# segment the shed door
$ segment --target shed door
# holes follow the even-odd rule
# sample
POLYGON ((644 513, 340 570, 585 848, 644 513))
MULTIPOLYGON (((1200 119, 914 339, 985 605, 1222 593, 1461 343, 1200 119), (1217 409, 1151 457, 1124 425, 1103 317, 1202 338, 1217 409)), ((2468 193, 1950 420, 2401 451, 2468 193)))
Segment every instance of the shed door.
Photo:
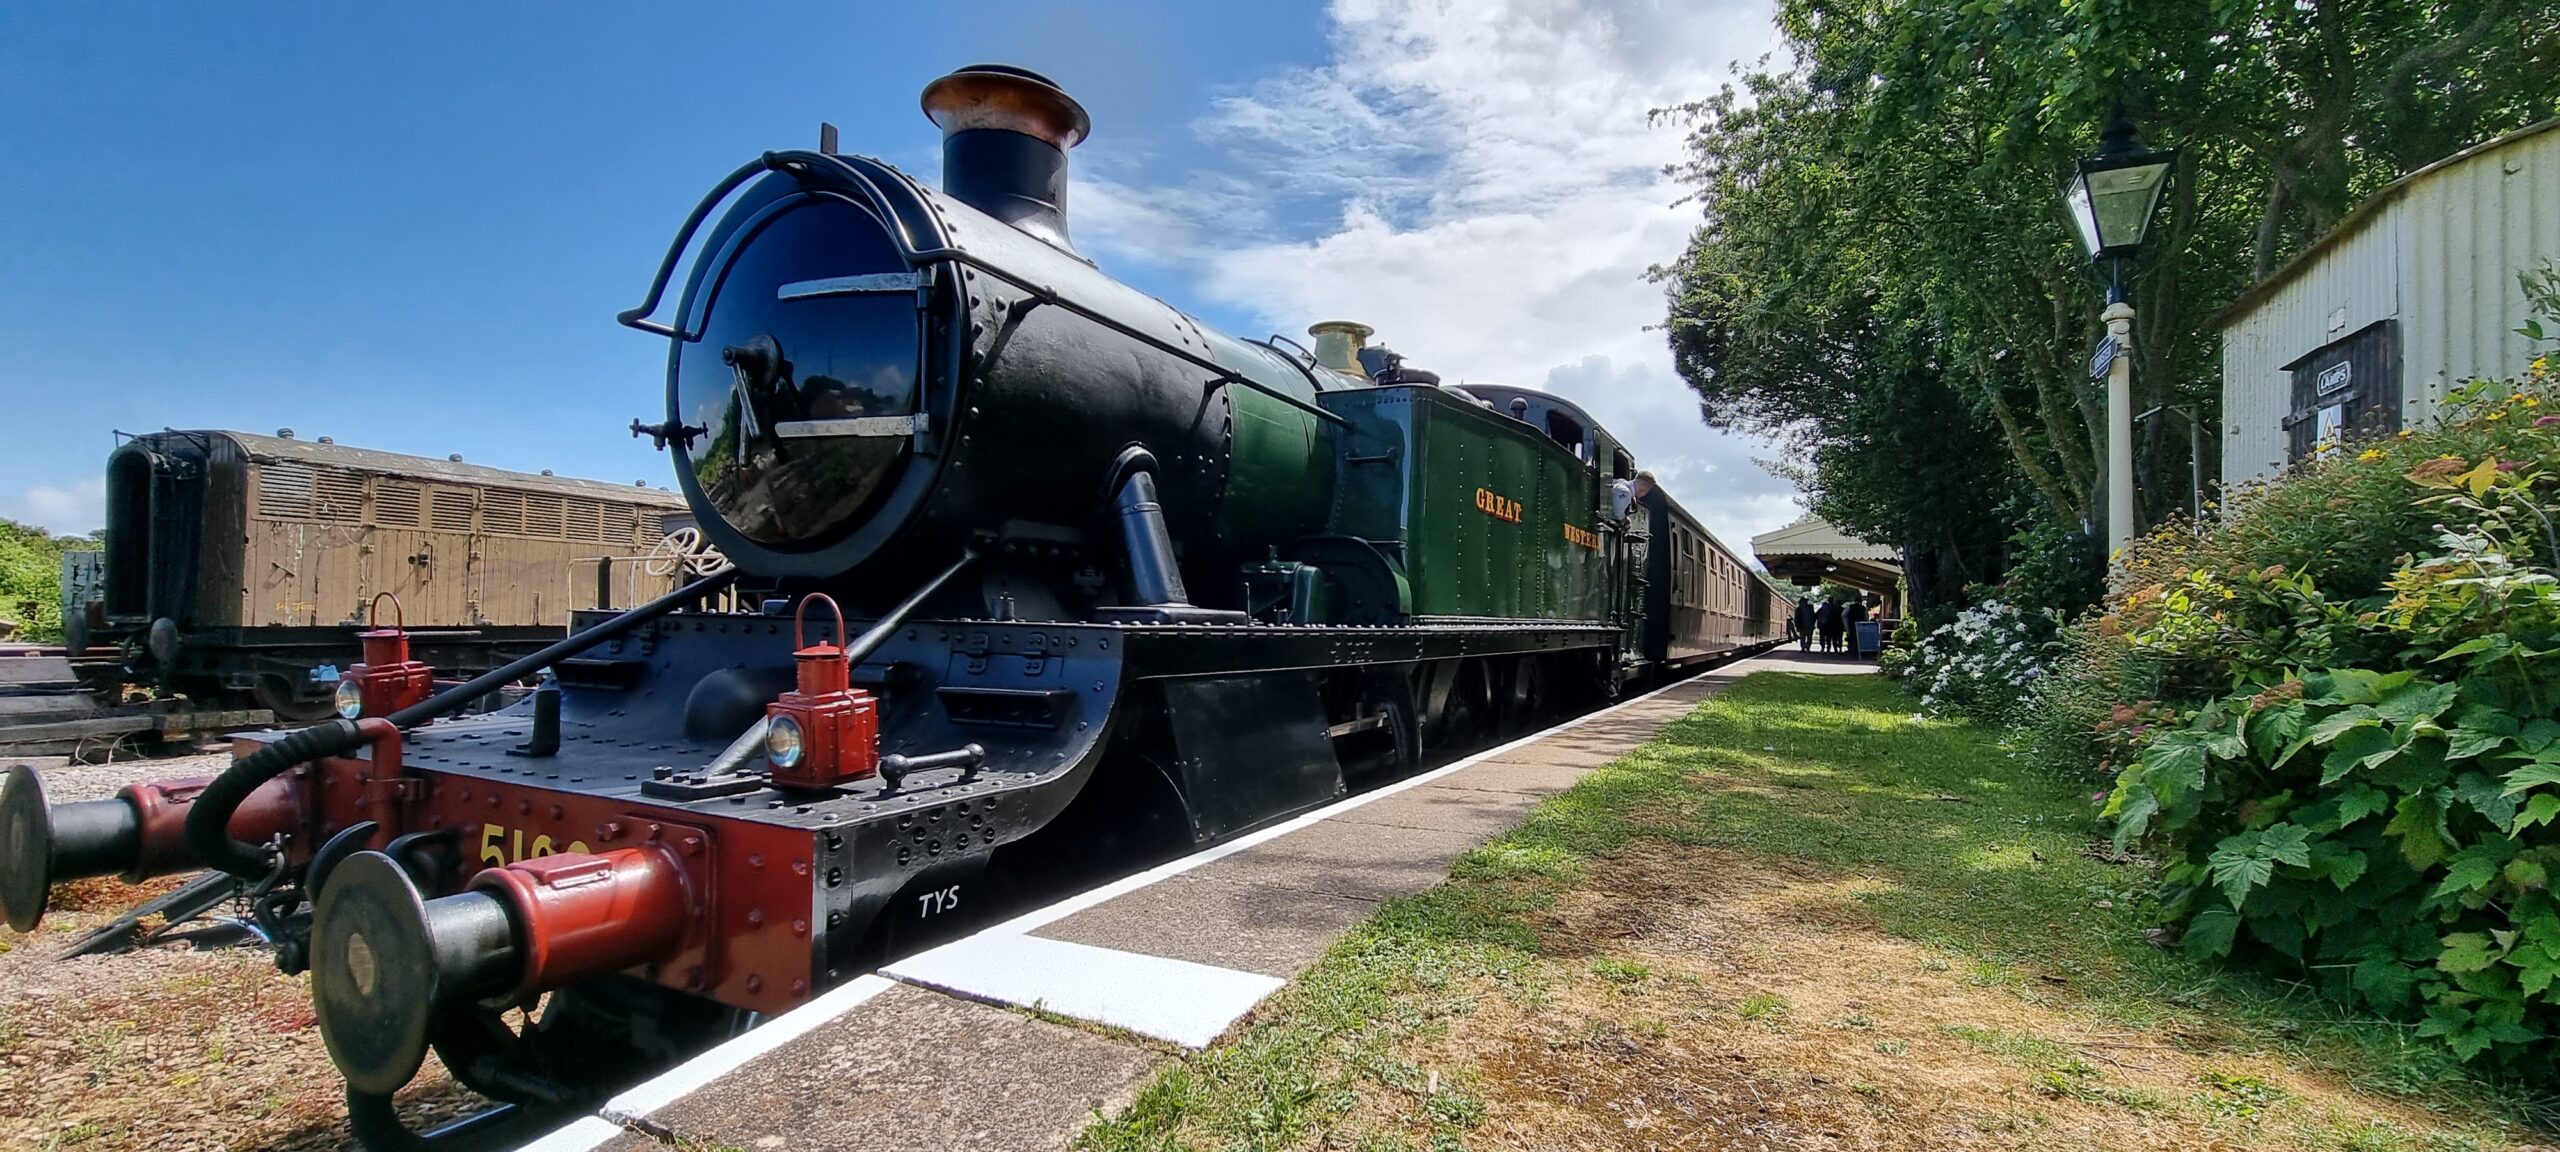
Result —
POLYGON ((2322 348, 2288 366, 2291 379, 2292 405, 2283 425, 2289 435, 2289 460, 2301 460, 2346 438, 2387 435, 2401 428, 2403 396, 2395 319, 2376 322, 2322 348))

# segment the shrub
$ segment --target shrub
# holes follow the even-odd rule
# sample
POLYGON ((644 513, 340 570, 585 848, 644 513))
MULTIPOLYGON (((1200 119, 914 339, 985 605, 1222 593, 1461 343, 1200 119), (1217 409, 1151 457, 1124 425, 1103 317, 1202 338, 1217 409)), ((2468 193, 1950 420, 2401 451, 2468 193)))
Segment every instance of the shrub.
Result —
POLYGON ((2056 625, 2050 616, 2027 613, 1995 598, 1959 611, 1953 621, 1926 634, 1915 650, 1909 678, 1920 687, 1922 709, 1939 715, 1963 715, 1995 721, 2011 721, 2021 714, 2026 689, 2043 671, 2056 625))
POLYGON ((2412 1019, 2463 1057, 2517 1058, 2560 1025, 2560 909, 2548 889, 2560 848, 2560 648, 2560 534, 2545 503, 2560 454, 2560 417, 2544 416, 2540 367, 2522 387, 2480 383, 2461 389, 2451 422, 2384 443, 2355 446, 2273 483, 2188 547, 2152 538, 2132 553, 2109 614, 2072 636, 2057 679, 2076 676, 2072 694, 2041 685, 2032 730, 2122 765, 2105 810, 2120 842, 2146 841, 2165 858, 2163 908, 2191 951, 2283 966, 2335 998, 2412 1019), (2371 547, 2397 548, 2387 566, 2352 553, 2371 547))
POLYGON ((2010 538, 2010 551, 2017 558, 2000 581, 1999 598, 2029 613, 2048 614, 2061 619, 2074 619, 2099 603, 2105 591, 2106 557, 2098 541, 2092 536, 2064 526, 2048 517, 2035 517, 2010 538))

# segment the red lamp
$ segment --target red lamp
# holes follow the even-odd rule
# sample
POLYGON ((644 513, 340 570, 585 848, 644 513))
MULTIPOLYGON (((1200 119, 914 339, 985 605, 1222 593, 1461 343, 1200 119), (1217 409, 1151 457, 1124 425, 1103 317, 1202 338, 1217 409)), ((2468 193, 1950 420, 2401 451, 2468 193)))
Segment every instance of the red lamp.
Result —
POLYGON ((365 661, 351 668, 335 693, 338 714, 347 719, 385 716, 427 699, 433 688, 432 666, 411 659, 402 606, 396 596, 386 591, 376 596, 370 605, 368 630, 359 634, 365 661), (386 628, 379 623, 379 606, 387 598, 395 609, 395 622, 386 628))
POLYGON ((768 706, 767 754, 773 783, 781 788, 822 790, 878 775, 878 714, 873 696, 850 686, 850 660, 842 643, 846 634, 841 608, 824 593, 805 597, 795 612, 796 687, 768 706), (805 611, 812 601, 823 601, 837 620, 834 643, 805 644, 803 632, 805 611))

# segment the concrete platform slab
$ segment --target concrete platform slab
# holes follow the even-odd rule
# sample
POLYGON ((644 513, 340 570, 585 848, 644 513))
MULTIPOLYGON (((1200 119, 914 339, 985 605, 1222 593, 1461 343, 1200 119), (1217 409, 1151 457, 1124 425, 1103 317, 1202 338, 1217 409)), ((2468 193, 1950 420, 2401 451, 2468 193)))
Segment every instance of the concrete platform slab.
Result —
POLYGON ((881 969, 887 976, 968 998, 1051 1011, 1193 1048, 1204 1048, 1284 981, 1276 977, 1154 955, 1032 935, 971 936, 924 952, 881 969))
POLYGON ((1195 878, 1254 887, 1269 887, 1374 901, 1420 892, 1442 881, 1451 862, 1480 844, 1484 838, 1471 833, 1395 828, 1336 820, 1326 820, 1192 871, 1195 878))
MULTIPOLYGON (((642 1126, 665 1132, 682 1147, 809 1150, 1051 1152, 1064 1146, 1100 1110, 1115 1110, 1161 1057, 1155 1052, 1013 1012, 904 986, 880 994, 845 1015, 741 1067, 710 1091, 696 1091, 640 1119, 642 1126)), ((626 1133, 606 1148, 664 1149, 666 1144, 626 1133)))
POLYGON ((1292 976, 1319 957, 1336 937, 1374 912, 1376 901, 1287 888, 1219 882, 1186 875, 1174 877, 1037 929, 1036 936, 1145 953, 1284 978, 1292 976))
POLYGON ((1513 793, 1536 797, 1543 797, 1569 787, 1596 768, 1545 764, 1528 764, 1492 760, 1476 764, 1435 782, 1435 786, 1451 789, 1513 793))
POLYGON ((1541 797, 1528 793, 1445 786, 1437 783, 1409 790, 1333 817, 1340 821, 1473 834, 1488 840, 1517 824, 1538 802, 1541 797))
POLYGON ((1543 765, 1587 770, 1602 767, 1640 745, 1642 741, 1614 741, 1603 738, 1581 739, 1583 734, 1578 731, 1527 744, 1504 751, 1488 759, 1487 763, 1543 765))

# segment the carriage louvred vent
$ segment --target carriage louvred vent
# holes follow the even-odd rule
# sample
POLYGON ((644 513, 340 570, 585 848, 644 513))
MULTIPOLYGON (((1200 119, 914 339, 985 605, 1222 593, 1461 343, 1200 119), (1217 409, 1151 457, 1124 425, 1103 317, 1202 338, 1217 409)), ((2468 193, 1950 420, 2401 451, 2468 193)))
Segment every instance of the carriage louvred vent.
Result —
POLYGON ((626 547, 634 543, 635 535, 636 510, 627 505, 611 504, 603 507, 603 529, 601 542, 618 547, 626 547))
POLYGON ((562 498, 555 496, 528 494, 524 499, 524 534, 534 537, 556 539, 562 535, 562 498))
POLYGON ((467 491, 437 490, 431 493, 431 529, 441 532, 470 533, 473 528, 474 501, 472 493, 467 491))
POLYGON ((525 532, 526 501, 523 494, 504 490, 488 490, 483 492, 481 512, 483 530, 487 532, 519 535, 525 532))
POLYGON ((378 527, 413 529, 421 525, 423 492, 416 485, 387 481, 378 481, 376 490, 374 522, 378 527))
POLYGON ((271 465, 261 470, 258 480, 257 513, 261 518, 298 521, 310 519, 313 501, 314 475, 308 467, 284 465, 271 465))
POLYGON ((601 507, 590 501, 573 499, 566 501, 567 538, 573 541, 590 542, 598 541, 601 537, 601 507))
POLYGON ((322 469, 314 475, 314 495, 313 518, 321 523, 360 524, 364 518, 365 477, 361 474, 322 469))

